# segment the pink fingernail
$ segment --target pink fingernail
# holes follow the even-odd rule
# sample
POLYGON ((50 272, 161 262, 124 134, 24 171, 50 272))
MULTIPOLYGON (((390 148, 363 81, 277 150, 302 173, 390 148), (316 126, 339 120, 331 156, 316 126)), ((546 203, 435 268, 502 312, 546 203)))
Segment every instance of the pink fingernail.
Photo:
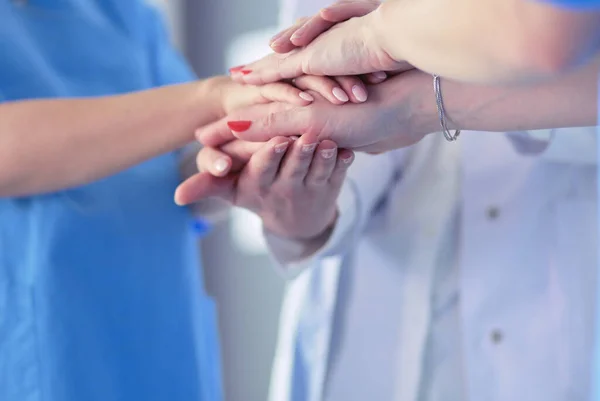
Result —
POLYGON ((221 173, 225 171, 228 168, 229 164, 227 160, 223 158, 219 158, 214 164, 214 167, 217 172, 221 173))
POLYGON ((317 146, 317 143, 313 143, 315 144, 308 144, 302 145, 302 152, 307 153, 313 153, 317 146))
POLYGON ((306 92, 300 92, 299 95, 300 98, 306 101, 312 102, 315 100, 313 96, 306 92))
POLYGON ((269 42, 272 46, 275 42, 277 42, 279 38, 281 38, 285 31, 281 31, 272 37, 269 42))
POLYGON ((275 153, 281 153, 285 152, 289 145, 289 142, 285 142, 274 146, 274 149, 275 153))
POLYGON ((290 38, 290 40, 294 41, 293 40, 301 38, 305 31, 304 27, 300 27, 290 38))
POLYGON ((352 91, 356 99, 360 102, 365 102, 367 99, 367 93, 365 89, 360 86, 356 85, 352 87, 352 91))
POLYGON ((321 155, 324 159, 330 159, 334 156, 336 149, 324 149, 320 151, 321 155))
POLYGON ((387 78, 387 74, 385 72, 379 71, 378 72, 374 72, 372 75, 376 78, 382 80, 387 78))
POLYGON ((352 156, 342 159, 342 162, 346 164, 350 164, 353 160, 353 158, 355 157, 352 156))
POLYGON ((348 96, 347 95, 341 88, 337 87, 335 88, 334 88, 332 92, 334 96, 335 97, 339 100, 343 102, 348 102, 349 100, 348 96))

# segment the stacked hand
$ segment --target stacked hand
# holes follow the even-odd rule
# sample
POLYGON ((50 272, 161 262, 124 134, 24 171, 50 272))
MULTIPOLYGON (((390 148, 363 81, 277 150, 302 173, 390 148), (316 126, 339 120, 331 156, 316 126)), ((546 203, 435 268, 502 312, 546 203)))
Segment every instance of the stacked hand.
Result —
POLYGON ((358 75, 386 71, 397 73, 414 68, 402 60, 394 60, 384 48, 382 38, 373 28, 380 25, 377 11, 381 3, 379 0, 341 0, 312 17, 299 20, 295 25, 281 32, 272 39, 271 46, 276 53, 268 56, 256 62, 240 67, 233 72, 233 78, 239 82, 255 84, 264 84, 305 75, 334 76, 345 75, 358 75))
POLYGON ((298 21, 296 25, 282 32, 272 39, 271 46, 277 53, 249 65, 231 69, 232 78, 239 83, 264 85, 260 90, 264 100, 238 103, 227 109, 225 116, 212 124, 199 128, 195 135, 204 146, 197 159, 199 173, 185 181, 176 191, 176 202, 187 204, 212 195, 257 213, 268 230, 285 237, 300 239, 314 238, 334 223, 336 215, 335 201, 354 155, 348 149, 376 153, 415 144, 433 128, 420 120, 418 111, 423 100, 421 88, 429 83, 430 77, 404 63, 395 61, 379 48, 366 46, 363 20, 354 17, 368 18, 380 3, 374 0, 342 0, 316 16, 298 21))

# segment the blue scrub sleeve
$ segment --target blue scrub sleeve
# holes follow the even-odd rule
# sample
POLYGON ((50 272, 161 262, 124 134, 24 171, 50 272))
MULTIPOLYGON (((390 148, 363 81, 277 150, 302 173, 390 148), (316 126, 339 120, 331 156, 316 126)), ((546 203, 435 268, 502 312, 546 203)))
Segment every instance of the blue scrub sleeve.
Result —
POLYGON ((181 53, 177 50, 173 44, 164 19, 160 11, 153 7, 147 5, 147 28, 151 59, 151 64, 154 69, 155 86, 160 86, 188 82, 197 79, 196 75, 181 53))
POLYGON ((600 0, 547 0, 547 2, 558 6, 570 9, 585 11, 587 10, 591 11, 600 9, 600 0))

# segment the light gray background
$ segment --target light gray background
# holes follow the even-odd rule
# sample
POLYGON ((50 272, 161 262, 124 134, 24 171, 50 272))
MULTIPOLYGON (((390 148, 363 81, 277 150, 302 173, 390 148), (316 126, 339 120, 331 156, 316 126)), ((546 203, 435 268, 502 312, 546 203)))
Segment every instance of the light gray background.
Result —
MULTIPOLYGON (((224 371, 224 382, 227 401, 266 401, 268 385, 276 337, 283 283, 273 269, 265 255, 250 255, 233 246, 227 223, 217 227, 211 236, 202 243, 205 274, 209 292, 216 297, 219 308, 224 371)), ((278 0, 168 0, 176 42, 185 49, 185 53, 200 77, 222 74, 228 67, 225 62, 228 46, 241 35, 248 32, 276 26, 278 14, 278 0)))

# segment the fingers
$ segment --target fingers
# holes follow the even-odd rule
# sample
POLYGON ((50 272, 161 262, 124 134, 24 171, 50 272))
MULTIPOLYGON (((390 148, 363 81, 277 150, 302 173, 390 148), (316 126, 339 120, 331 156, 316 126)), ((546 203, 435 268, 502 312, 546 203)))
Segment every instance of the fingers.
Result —
POLYGON ((322 18, 320 14, 317 15, 309 19, 290 36, 289 41, 292 44, 297 47, 303 47, 308 45, 318 36, 329 29, 335 24, 322 18))
POLYGON ((313 159, 313 156, 318 145, 317 138, 313 135, 303 135, 298 140, 294 141, 293 145, 286 156, 280 169, 279 175, 279 179, 284 180, 291 186, 300 186, 304 185, 304 180, 307 175, 313 159))
POLYGON ((370 13, 379 7, 380 2, 376 0, 372 1, 364 1, 343 2, 339 2, 323 9, 320 11, 320 15, 323 19, 323 20, 335 23, 347 20, 351 18, 364 16, 370 13))
POLYGON ((337 77, 335 79, 349 96, 349 100, 353 103, 362 103, 366 101, 368 96, 366 86, 360 78, 356 76, 343 76, 337 77))
POLYGON ((302 66, 302 62, 310 57, 310 54, 300 51, 303 49, 297 49, 284 54, 270 54, 262 59, 245 66, 240 70, 232 71, 232 79, 237 82, 255 85, 263 85, 297 77, 303 75, 302 66))
POLYGON ((327 183, 336 165, 337 153, 337 145, 332 141, 326 140, 321 142, 316 149, 309 171, 306 176, 305 183, 310 186, 321 186, 327 183))
POLYGON ((218 148, 208 147, 204 147, 198 154, 196 160, 198 171, 206 171, 217 177, 223 177, 230 173, 237 173, 243 168, 250 159, 254 153, 258 151, 263 144, 241 141, 236 139, 218 148))
POLYGON ((261 147, 251 158, 243 172, 240 178, 240 182, 252 183, 252 186, 261 189, 268 189, 274 181, 280 168, 280 165, 292 140, 284 137, 277 137, 270 140, 266 145, 261 147))
POLYGON ((182 206, 187 205, 211 197, 219 197, 229 201, 231 200, 235 186, 235 178, 231 176, 221 178, 212 176, 209 172, 201 172, 192 176, 179 185, 175 192, 174 199, 176 204, 182 206))
POLYGON ((269 43, 270 47, 277 53, 286 53, 292 50, 296 47, 290 40, 291 36, 311 18, 305 17, 297 20, 295 24, 289 28, 282 31, 272 37, 269 43))
POLYGON ((385 72, 381 71, 380 72, 376 72, 364 75, 364 79, 370 84, 378 84, 383 82, 387 79, 388 75, 385 72))
POLYGON ((213 123, 205 125, 195 130, 195 136, 200 143, 205 146, 212 147, 219 147, 227 143, 236 139, 231 130, 227 130, 219 129, 223 124, 223 120, 220 120, 213 123))
MULTIPOLYGON (((219 147, 237 138, 227 124, 229 122, 237 122, 238 130, 244 128, 247 124, 251 124, 255 120, 262 118, 269 118, 269 116, 288 110, 293 110, 294 106, 282 103, 272 103, 268 104, 261 104, 252 106, 236 112, 218 121, 199 128, 195 131, 195 135, 198 141, 206 146, 213 147, 219 147)), ((263 142, 273 137, 275 135, 263 135, 262 138, 266 138, 263 142)), ((294 135, 298 132, 303 131, 296 131, 294 135)))
POLYGON ((299 88, 283 82, 269 84, 262 86, 258 86, 257 89, 264 100, 258 103, 281 102, 301 106, 307 105, 311 103, 315 100, 313 96, 299 88))
POLYGON ((345 77, 340 77, 332 78, 320 76, 304 75, 294 80, 294 85, 298 88, 304 91, 312 91, 316 92, 334 104, 343 104, 349 101, 356 103, 361 103, 367 100, 367 90, 365 85, 360 78, 351 76, 345 77))
MULTIPOLYGON (((276 136, 293 136, 299 133, 313 133, 318 136, 322 133, 321 126, 322 122, 318 121, 316 115, 306 108, 298 108, 289 110, 271 111, 267 106, 263 104, 264 112, 255 107, 254 113, 237 113, 223 119, 202 129, 199 134, 199 140, 203 143, 218 142, 220 138, 233 134, 236 137, 243 140, 253 142, 265 142, 276 136)), ((327 110, 321 110, 326 116, 327 110)))
POLYGON ((329 178, 330 183, 337 186, 341 186, 345 179, 348 168, 351 166, 355 158, 354 154, 351 150, 345 149, 341 149, 338 151, 338 155, 334 169, 331 174, 329 178))
POLYGON ((232 160, 230 156, 216 148, 204 147, 198 154, 196 159, 197 165, 199 171, 206 171, 216 177, 224 177, 230 172, 232 165, 232 160))

